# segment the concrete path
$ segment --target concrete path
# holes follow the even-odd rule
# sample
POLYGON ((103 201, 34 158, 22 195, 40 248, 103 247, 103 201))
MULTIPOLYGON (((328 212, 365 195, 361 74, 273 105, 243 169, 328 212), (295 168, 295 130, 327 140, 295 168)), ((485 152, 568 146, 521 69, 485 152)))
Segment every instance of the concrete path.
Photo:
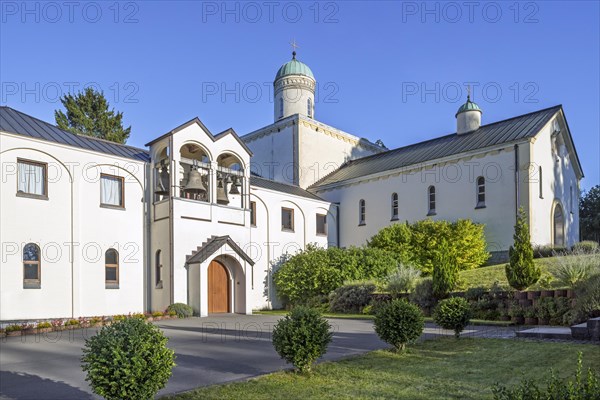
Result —
MULTIPOLYGON (((189 390, 201 386, 243 379, 272 372, 290 367, 274 351, 271 341, 272 328, 280 317, 264 315, 247 316, 227 314, 208 317, 156 322, 170 339, 168 346, 176 351, 176 365, 167 387, 160 394, 174 393, 189 390)), ((0 399, 54 399, 61 400, 98 398, 93 396, 80 367, 81 349, 85 339, 95 333, 96 329, 57 332, 41 335, 5 338, 0 343, 0 399)), ((330 319, 335 334, 324 359, 332 360, 389 346, 378 339, 370 320, 330 319)), ((464 335, 483 337, 513 337, 515 333, 505 328, 469 327, 464 335)), ((453 334, 428 324, 423 339, 453 334)))

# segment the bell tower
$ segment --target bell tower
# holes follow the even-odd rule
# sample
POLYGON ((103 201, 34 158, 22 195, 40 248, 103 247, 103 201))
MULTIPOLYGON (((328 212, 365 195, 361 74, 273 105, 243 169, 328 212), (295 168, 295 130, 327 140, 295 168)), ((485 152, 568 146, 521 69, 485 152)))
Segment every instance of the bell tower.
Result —
MULTIPOLYGON (((274 122, 295 114, 299 114, 310 118, 314 118, 314 102, 316 83, 313 73, 307 65, 297 60, 297 54, 295 50, 292 53, 292 60, 282 65, 277 72, 274 82, 274 122)), ((297 47, 294 42, 292 46, 297 47)))

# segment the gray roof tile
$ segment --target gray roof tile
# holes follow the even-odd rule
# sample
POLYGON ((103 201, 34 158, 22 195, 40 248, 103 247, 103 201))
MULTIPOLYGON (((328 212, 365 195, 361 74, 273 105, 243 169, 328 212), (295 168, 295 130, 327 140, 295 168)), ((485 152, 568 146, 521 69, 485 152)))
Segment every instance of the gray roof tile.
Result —
POLYGON ((144 162, 149 162, 149 153, 145 150, 126 145, 95 138, 87 136, 79 135, 60 129, 53 125, 3 105, 0 109, 0 130, 2 131, 58 143, 111 155, 128 158, 144 162))
POLYGON ((506 143, 514 142, 532 137, 563 107, 559 105, 553 107, 482 126, 474 132, 460 135, 455 133, 373 155, 349 161, 311 186, 310 189, 316 189, 322 186, 334 184, 374 174, 409 166, 466 152, 506 143))

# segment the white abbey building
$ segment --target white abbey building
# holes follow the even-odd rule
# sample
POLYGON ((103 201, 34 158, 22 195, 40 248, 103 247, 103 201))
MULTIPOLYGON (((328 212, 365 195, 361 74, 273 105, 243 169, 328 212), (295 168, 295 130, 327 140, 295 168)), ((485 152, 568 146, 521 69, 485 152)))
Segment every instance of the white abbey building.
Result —
POLYGON ((343 247, 363 244, 387 224, 428 218, 450 220, 465 218, 484 224, 490 252, 501 259, 512 242, 516 211, 522 205, 528 216, 534 244, 571 245, 579 239, 578 212, 579 181, 584 176, 561 105, 481 126, 481 109, 469 100, 456 112, 457 132, 431 140, 390 150, 315 120, 315 79, 310 69, 294 57, 278 70, 275 80, 274 123, 240 137, 231 129, 214 135, 197 117, 150 141, 146 150, 73 134, 8 107, 0 107, 1 218, 0 321, 106 315, 162 310, 174 301, 190 304, 199 316, 224 312, 250 314, 253 309, 279 306, 271 281, 271 261, 311 244, 343 247))

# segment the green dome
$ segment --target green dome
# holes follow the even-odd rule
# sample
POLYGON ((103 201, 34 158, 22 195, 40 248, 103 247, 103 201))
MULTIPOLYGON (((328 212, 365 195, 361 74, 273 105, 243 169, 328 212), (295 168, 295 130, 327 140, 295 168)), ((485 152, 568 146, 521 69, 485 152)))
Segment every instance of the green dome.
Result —
POLYGON ((314 76, 310 68, 305 64, 295 59, 295 53, 294 51, 292 60, 282 65, 276 74, 275 81, 285 76, 292 75, 302 75, 310 77, 314 80, 314 76))
POLYGON ((455 115, 455 117, 459 114, 463 112, 470 111, 479 111, 481 114, 482 112, 478 105, 470 100, 470 96, 468 96, 467 99, 466 103, 462 104, 455 115))

